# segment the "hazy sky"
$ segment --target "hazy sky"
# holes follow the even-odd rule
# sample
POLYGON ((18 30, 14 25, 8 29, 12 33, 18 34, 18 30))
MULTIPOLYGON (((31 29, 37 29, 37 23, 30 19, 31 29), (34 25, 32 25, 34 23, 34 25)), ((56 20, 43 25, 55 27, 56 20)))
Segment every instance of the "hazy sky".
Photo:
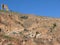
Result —
MULTIPOLYGON (((43 16, 56 17, 60 17, 60 0, 0 0, 0 5, 3 4, 7 4, 10 10, 11 10, 25 14, 33 14, 43 16)), ((1 9, 1 5, 0 7, 1 9)))

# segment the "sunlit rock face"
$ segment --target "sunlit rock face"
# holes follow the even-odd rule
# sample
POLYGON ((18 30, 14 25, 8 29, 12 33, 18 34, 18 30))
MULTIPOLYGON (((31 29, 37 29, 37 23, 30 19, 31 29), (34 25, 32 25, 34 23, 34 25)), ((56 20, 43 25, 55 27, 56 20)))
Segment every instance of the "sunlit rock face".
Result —
POLYGON ((58 18, 45 17, 41 16, 37 16, 29 14, 20 14, 15 12, 1 11, 0 12, 0 45, 60 45, 60 19, 58 18))

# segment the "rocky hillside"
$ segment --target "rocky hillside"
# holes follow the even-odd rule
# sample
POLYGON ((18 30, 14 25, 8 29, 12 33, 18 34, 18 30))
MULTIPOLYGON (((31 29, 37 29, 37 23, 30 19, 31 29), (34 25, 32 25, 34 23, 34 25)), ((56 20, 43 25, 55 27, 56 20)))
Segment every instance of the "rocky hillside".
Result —
POLYGON ((32 15, 26 14, 21 14, 13 12, 0 11, 0 45, 60 45, 60 19, 47 17, 39 16, 32 15))

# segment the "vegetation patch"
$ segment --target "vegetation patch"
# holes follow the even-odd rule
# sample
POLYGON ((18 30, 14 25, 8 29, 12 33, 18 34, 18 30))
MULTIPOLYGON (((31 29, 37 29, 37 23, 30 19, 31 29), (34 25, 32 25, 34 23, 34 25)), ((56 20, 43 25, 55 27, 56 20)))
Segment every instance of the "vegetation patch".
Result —
POLYGON ((55 22, 53 25, 53 29, 57 26, 55 22))
POLYGON ((10 44, 7 45, 14 45, 10 43, 10 44))
POLYGON ((55 22, 51 28, 50 27, 50 32, 53 32, 54 28, 57 26, 55 22))
POLYGON ((9 12, 5 10, 4 10, 0 10, 0 12, 9 12))
POLYGON ((28 19, 28 16, 21 16, 20 18, 24 19, 28 19))

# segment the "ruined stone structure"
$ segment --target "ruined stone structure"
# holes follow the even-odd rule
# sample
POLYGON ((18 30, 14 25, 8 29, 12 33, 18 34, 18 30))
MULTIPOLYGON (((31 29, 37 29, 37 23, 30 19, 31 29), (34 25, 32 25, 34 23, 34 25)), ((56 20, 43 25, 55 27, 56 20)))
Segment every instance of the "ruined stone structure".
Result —
POLYGON ((4 4, 1 5, 1 10, 4 10, 9 11, 8 6, 4 4))

